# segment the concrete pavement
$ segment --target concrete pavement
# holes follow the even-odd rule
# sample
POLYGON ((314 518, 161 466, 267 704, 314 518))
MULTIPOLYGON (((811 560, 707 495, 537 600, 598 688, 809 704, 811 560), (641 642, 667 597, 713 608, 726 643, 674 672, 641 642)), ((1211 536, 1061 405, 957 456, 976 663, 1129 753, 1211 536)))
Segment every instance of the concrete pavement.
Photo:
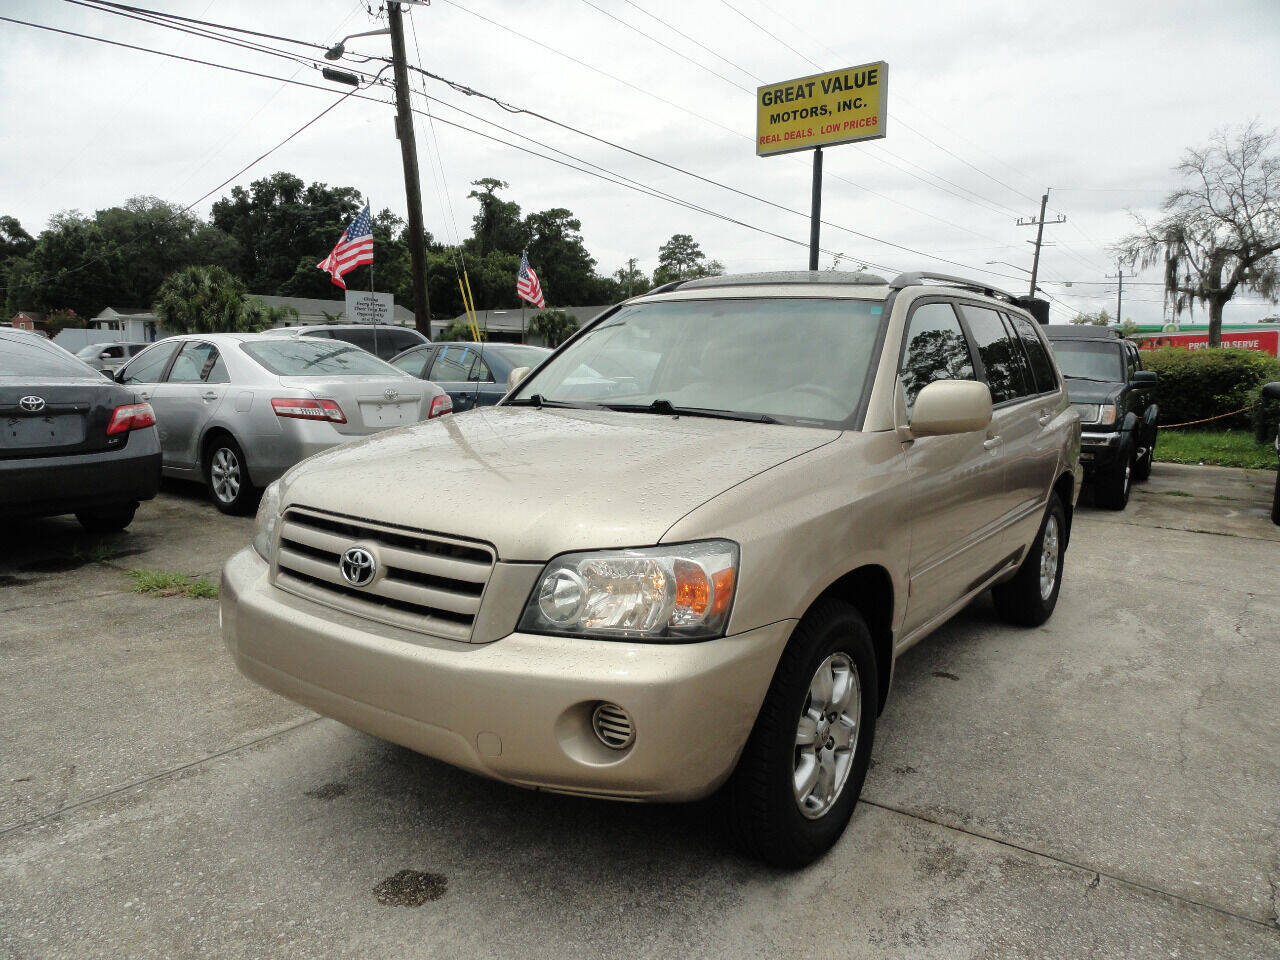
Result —
POLYGON ((192 487, 169 486, 124 536, 89 539, 69 520, 44 521, 5 534, 0 593, 0 957, 370 957, 598 957, 1271 957, 1280 955, 1280 743, 1280 545, 1265 518, 1270 476, 1160 465, 1123 515, 1080 508, 1058 611, 1046 626, 1025 632, 997 624, 985 599, 903 657, 879 732, 873 768, 851 827, 831 855, 800 873, 771 872, 734 854, 719 830, 714 806, 633 806, 535 794, 477 778, 314 716, 241 680, 220 644, 215 602, 129 594, 130 567, 208 575, 250 536, 251 522, 219 516, 192 487), (420 906, 400 906, 401 871, 425 873, 420 906))

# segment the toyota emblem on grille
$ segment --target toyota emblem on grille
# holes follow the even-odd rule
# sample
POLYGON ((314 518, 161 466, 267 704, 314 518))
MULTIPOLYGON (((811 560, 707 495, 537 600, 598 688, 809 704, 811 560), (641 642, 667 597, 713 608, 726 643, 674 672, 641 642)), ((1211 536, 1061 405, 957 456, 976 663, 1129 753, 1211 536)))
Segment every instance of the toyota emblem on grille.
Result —
POLYGON ((41 397, 32 395, 23 397, 19 401, 19 405, 23 410, 31 413, 35 413, 43 410, 46 404, 45 400, 41 397))
POLYGON ((377 563, 374 557, 368 550, 356 546, 345 551, 340 560, 339 567, 342 577, 353 586, 361 587, 366 586, 372 582, 377 572, 377 563))
POLYGON ((389 401, 393 401, 397 399, 399 395, 399 391, 393 388, 389 388, 384 391, 384 398, 389 401))

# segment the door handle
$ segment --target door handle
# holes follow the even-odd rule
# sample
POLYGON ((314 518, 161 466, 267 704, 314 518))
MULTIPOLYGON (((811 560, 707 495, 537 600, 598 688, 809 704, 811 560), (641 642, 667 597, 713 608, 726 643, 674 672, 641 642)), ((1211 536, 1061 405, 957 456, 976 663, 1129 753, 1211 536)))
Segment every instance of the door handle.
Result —
POLYGON ((146 401, 150 399, 151 394, 147 391, 139 391, 138 394, 142 400, 146 401))
POLYGON ((1043 427, 1047 426, 1052 421, 1053 417, 1052 412, 1043 412, 1038 419, 1039 425, 1043 427))
POLYGON ((989 437, 982 443, 985 450, 993 450, 1000 446, 1003 442, 1002 437, 997 435, 989 437))
POLYGON ((209 391, 202 394, 202 398, 207 401, 216 400, 219 395, 213 391, 209 391))

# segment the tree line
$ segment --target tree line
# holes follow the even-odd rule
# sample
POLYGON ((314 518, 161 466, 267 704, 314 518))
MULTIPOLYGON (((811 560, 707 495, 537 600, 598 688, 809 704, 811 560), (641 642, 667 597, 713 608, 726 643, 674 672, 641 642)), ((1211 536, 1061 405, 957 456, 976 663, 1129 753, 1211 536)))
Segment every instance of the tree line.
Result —
MULTIPOLYGON (((304 182, 292 173, 278 172, 241 187, 214 203, 207 221, 159 198, 140 196, 88 216, 74 210, 56 214, 35 237, 13 216, 0 216, 0 276, 7 319, 22 309, 54 314, 57 322, 76 323, 108 307, 152 307, 164 280, 193 266, 221 268, 252 294, 334 299, 340 292, 317 266, 364 204, 356 188, 304 182)), ((454 248, 425 233, 427 286, 433 316, 453 317, 464 312, 457 278, 465 267, 476 309, 516 308, 515 280, 525 249, 552 307, 614 303, 667 281, 722 273, 722 264, 708 258, 689 234, 676 234, 658 250, 658 265, 652 277, 639 269, 636 257, 609 275, 602 275, 582 240, 580 220, 563 206, 526 214, 502 194, 509 184, 494 178, 474 180, 468 198, 478 203, 470 235, 454 248)), ((412 303, 412 280, 405 222, 385 208, 373 218, 375 289, 393 293, 399 303, 412 303)), ((360 267, 345 276, 349 288, 371 289, 370 267, 360 267)))

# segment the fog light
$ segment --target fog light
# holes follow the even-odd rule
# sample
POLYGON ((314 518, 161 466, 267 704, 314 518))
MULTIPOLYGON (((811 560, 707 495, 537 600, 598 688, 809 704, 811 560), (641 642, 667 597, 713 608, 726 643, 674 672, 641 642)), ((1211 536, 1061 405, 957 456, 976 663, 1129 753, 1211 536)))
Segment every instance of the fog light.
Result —
POLYGON ((592 715, 592 727, 597 736, 604 745, 615 750, 624 750, 634 742, 635 734, 631 719, 625 710, 616 704, 603 702, 597 705, 592 715))

